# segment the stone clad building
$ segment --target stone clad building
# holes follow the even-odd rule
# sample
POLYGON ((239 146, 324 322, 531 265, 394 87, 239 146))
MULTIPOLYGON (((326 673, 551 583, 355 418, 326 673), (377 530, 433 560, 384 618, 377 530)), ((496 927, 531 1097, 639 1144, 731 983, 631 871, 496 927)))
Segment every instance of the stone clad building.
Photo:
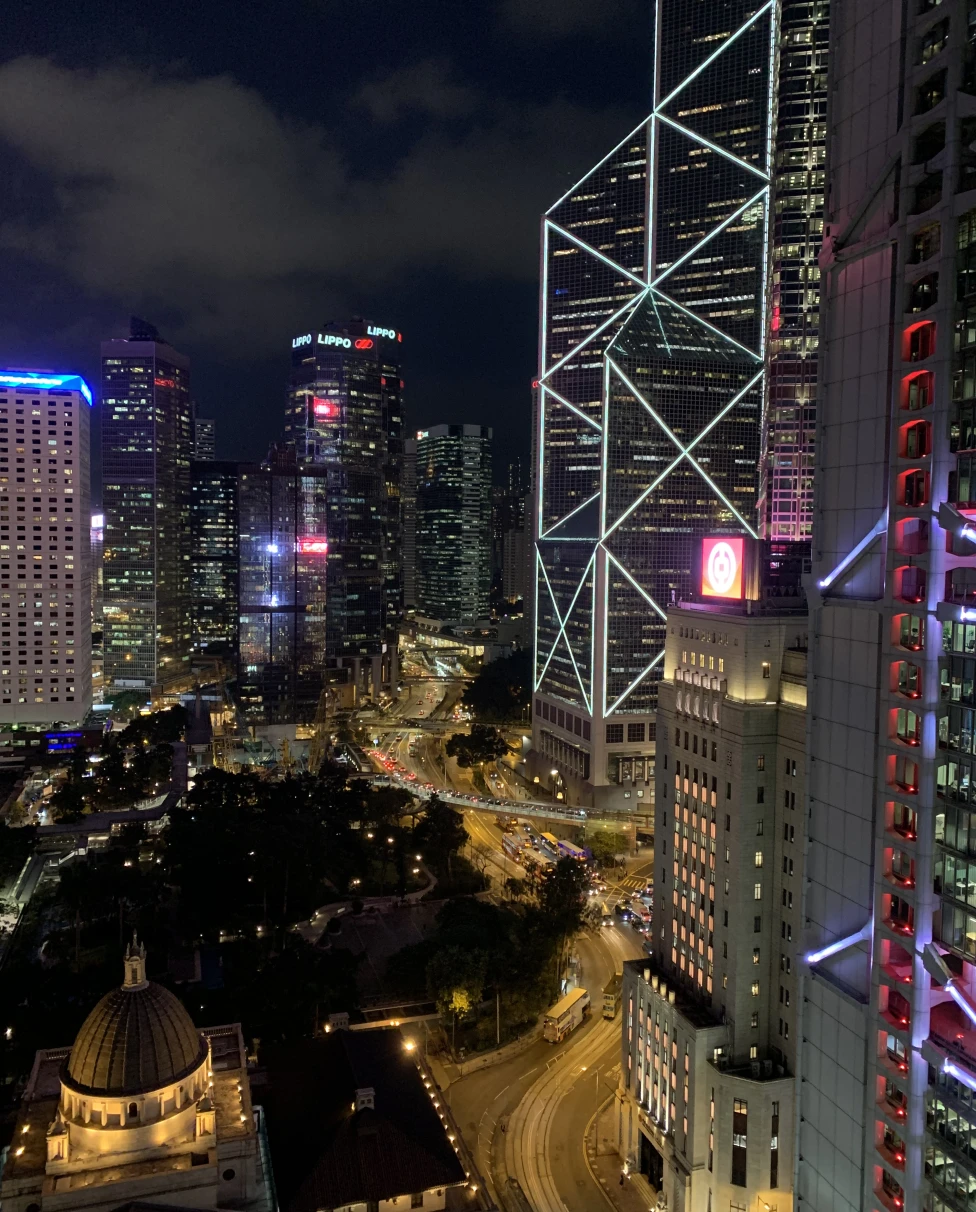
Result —
POLYGON ((273 1206, 268 1180, 259 1162, 259 1133, 251 1101, 240 1025, 197 1030, 181 1002, 170 991, 146 979, 145 949, 134 943, 126 950, 124 983, 104 996, 87 1017, 72 1047, 42 1050, 36 1055, 0 1183, 0 1201, 5 1212, 107 1212, 131 1201, 203 1209, 230 1208, 270 1212, 273 1206))

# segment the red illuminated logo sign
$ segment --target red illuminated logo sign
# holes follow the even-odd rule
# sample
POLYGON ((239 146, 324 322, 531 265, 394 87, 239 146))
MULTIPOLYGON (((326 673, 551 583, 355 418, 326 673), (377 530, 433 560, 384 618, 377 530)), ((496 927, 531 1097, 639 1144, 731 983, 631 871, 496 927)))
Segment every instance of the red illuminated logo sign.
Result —
POLYGON ((298 549, 301 554, 327 554, 328 550, 328 544, 325 539, 315 538, 307 538, 299 540, 298 549))
POLYGON ((371 349, 374 344, 373 340, 368 338, 357 338, 354 343, 356 349, 362 350, 371 349))
POLYGON ((702 572, 701 593, 703 597, 740 599, 744 596, 743 563, 745 544, 743 537, 729 536, 725 537, 705 537, 702 541, 702 572))
POLYGON ((313 409, 315 417, 326 418, 333 418, 337 416, 339 411, 338 406, 335 402, 325 399, 313 397, 313 409))

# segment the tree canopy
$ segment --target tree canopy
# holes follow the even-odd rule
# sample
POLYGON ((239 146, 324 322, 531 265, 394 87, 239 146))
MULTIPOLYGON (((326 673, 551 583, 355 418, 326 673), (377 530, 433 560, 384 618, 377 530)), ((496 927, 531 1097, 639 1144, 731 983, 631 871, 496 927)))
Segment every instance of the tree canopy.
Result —
POLYGON ((508 750, 507 742, 496 728, 480 724, 473 724, 469 734, 455 733, 447 741, 445 751, 448 756, 456 758, 458 765, 467 768, 496 760, 504 755, 508 750))
POLYGON ((520 720, 531 701, 531 652, 527 649, 485 664, 472 683, 466 689, 461 701, 481 720, 488 722, 507 722, 520 720))

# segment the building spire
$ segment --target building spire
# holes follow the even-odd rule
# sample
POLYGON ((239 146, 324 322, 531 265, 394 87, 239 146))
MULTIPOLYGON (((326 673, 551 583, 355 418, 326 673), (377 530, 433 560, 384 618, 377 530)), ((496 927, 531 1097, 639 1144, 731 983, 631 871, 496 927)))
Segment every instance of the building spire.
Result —
POLYGON ((133 991, 147 987, 145 958, 146 952, 144 945, 138 942, 136 931, 133 930, 132 940, 127 947, 124 962, 125 967, 124 974, 123 989, 133 991))

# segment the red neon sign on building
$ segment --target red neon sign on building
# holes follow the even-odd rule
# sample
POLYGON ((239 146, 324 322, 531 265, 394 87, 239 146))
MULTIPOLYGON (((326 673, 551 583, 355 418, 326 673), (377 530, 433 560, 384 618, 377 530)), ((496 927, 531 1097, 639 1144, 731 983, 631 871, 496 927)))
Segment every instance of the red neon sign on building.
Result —
POLYGON ((298 541, 298 549, 300 554, 327 554, 328 550, 328 544, 325 539, 317 538, 305 538, 298 541))
POLYGON ((313 397, 313 412, 316 417, 329 418, 333 418, 337 416, 339 411, 338 405, 333 401, 317 397, 313 397))

